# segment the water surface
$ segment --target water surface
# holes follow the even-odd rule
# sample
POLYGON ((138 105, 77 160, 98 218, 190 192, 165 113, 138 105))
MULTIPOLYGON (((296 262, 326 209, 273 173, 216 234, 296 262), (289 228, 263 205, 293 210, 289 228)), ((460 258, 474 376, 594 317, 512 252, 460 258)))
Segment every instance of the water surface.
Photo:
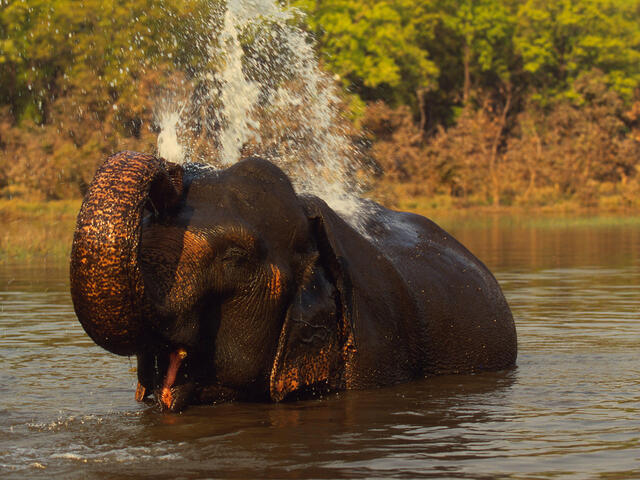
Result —
POLYGON ((161 475, 173 478, 545 478, 640 478, 640 221, 598 226, 529 225, 488 219, 448 224, 448 228, 495 272, 512 307, 517 324, 520 351, 516 370, 472 376, 445 376, 367 392, 345 392, 325 398, 277 405, 241 403, 192 408, 180 415, 164 415, 133 401, 136 380, 133 361, 106 353, 91 342, 76 321, 68 295, 67 265, 4 264, 0 269, 0 461, 0 475, 4 478, 154 478, 161 475))

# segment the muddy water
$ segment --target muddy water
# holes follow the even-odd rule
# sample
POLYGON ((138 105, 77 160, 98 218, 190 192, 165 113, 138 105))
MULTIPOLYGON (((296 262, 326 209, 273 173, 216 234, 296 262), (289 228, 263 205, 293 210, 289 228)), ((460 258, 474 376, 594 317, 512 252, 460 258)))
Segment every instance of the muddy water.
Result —
POLYGON ((520 345, 518 367, 512 371, 474 376, 439 377, 375 391, 345 393, 311 401, 274 405, 240 403, 190 409, 182 415, 164 415, 134 402, 135 375, 130 360, 108 354, 92 344, 74 318, 69 298, 66 266, 1 265, 0 274, 0 476, 4 478, 223 478, 640 478, 640 222, 595 227, 551 225, 521 226, 491 218, 471 224, 450 224, 450 230, 491 267, 502 284, 517 321, 520 345))

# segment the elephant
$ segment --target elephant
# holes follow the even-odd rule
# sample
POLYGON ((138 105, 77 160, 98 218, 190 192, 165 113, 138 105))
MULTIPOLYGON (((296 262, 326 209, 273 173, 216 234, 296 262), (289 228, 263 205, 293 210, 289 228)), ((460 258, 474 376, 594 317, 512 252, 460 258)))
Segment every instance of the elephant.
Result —
POLYGON ((271 162, 254 156, 221 170, 199 163, 175 164, 149 154, 124 151, 107 158, 96 172, 80 207, 72 247, 70 266, 70 289, 75 312, 84 330, 95 343, 114 354, 137 357, 137 400, 159 405, 162 411, 177 412, 192 404, 213 404, 230 400, 271 401, 293 400, 342 390, 374 388, 437 375, 508 369, 516 364, 517 342, 514 319, 498 283, 486 266, 442 228, 421 215, 390 210, 370 200, 361 200, 367 212, 361 228, 353 227, 317 196, 296 193, 287 175, 271 162))

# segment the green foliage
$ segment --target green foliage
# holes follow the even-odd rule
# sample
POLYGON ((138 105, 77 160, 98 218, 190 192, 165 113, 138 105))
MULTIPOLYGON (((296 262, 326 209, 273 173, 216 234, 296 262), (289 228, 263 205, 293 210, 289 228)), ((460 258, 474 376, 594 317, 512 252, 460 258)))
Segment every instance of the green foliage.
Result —
POLYGON ((4 2, 0 13, 0 102, 12 106, 12 112, 17 120, 30 119, 42 124, 47 121, 49 105, 57 98, 72 93, 78 96, 79 108, 89 109, 103 119, 108 109, 119 104, 125 106, 123 117, 139 116, 142 102, 138 94, 142 78, 151 71, 162 72, 174 63, 173 57, 181 50, 178 39, 181 25, 189 26, 188 19, 199 2, 163 2, 159 0, 128 1, 124 0, 85 0, 81 2, 65 0, 12 0, 4 2))
POLYGON ((409 103, 418 88, 434 87, 439 70, 423 46, 424 38, 433 38, 434 19, 427 10, 425 3, 406 0, 397 1, 375 0, 337 0, 321 1, 301 0, 293 3, 309 12, 309 25, 315 32, 329 68, 341 77, 346 87, 355 87, 367 100, 391 95, 393 101, 409 103))
POLYGON ((608 85, 628 100, 640 85, 640 0, 564 0, 557 2, 542 0, 422 0, 406 1, 344 0, 298 0, 295 4, 310 13, 309 24, 317 34, 329 68, 340 76, 348 87, 368 100, 381 98, 415 105, 417 89, 426 87, 452 105, 471 98, 479 90, 490 90, 503 97, 507 88, 514 85, 523 93, 535 92, 539 101, 577 97, 572 81, 596 68, 606 73, 608 85))
MULTIPOLYGON (((395 104, 407 104, 417 109, 418 92, 430 92, 430 98, 445 102, 450 113, 481 91, 493 91, 497 97, 504 97, 506 89, 515 84, 523 96, 533 92, 541 102, 569 97, 580 101, 573 85, 578 78, 596 68, 605 73, 607 84, 628 101, 640 84, 640 0, 564 0, 557 2, 536 0, 299 0, 291 3, 307 12, 306 23, 316 34, 325 65, 340 77, 346 89, 366 100, 382 99, 395 104)), ((203 60, 202 19, 220 7, 221 0, 82 0, 4 0, 0 2, 0 104, 9 105, 16 120, 30 119, 40 124, 48 122, 50 105, 58 98, 71 93, 78 96, 79 107, 105 119, 114 104, 120 110, 116 118, 124 124, 140 116, 147 106, 138 93, 147 86, 144 78, 165 76, 177 65, 188 72, 197 72, 203 60)))
MULTIPOLYGON (((512 41, 515 27, 514 3, 509 1, 481 0, 477 1, 467 0, 440 0, 437 4, 442 31, 455 40, 461 55, 457 62, 463 64, 465 60, 463 55, 468 54, 469 67, 474 71, 476 75, 490 74, 494 77, 506 82, 514 68, 514 59, 512 41)), ((430 49, 437 49, 438 45, 432 45, 430 49)))
POLYGON ((579 94, 573 87, 573 82, 585 73, 598 69, 605 73, 607 84, 628 100, 640 85, 640 0, 566 0, 555 2, 540 0, 528 0, 519 5, 517 29, 514 38, 516 53, 522 57, 524 70, 528 73, 531 86, 537 88, 540 97, 579 99, 579 94))

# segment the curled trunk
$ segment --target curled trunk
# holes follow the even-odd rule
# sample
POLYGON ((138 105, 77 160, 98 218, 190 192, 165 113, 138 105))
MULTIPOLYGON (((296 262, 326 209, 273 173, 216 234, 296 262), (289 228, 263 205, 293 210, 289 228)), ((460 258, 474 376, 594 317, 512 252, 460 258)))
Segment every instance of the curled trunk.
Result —
POLYGON ((145 320, 149 312, 145 311, 144 286, 138 260, 142 215, 147 204, 154 210, 165 207, 179 196, 181 181, 172 181, 170 170, 174 166, 150 155, 131 152, 121 152, 107 159, 98 170, 88 190, 79 213, 72 247, 70 273, 72 299, 78 319, 87 333, 97 344, 114 353, 122 355, 130 355, 139 351, 144 339, 145 320))

